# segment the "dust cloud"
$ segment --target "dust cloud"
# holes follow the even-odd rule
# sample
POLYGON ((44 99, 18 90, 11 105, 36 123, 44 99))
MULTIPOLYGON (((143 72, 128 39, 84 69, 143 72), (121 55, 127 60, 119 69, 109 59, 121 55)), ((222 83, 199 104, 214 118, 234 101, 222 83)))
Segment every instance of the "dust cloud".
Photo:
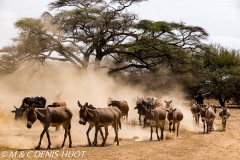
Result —
MULTIPOLYGON (((38 143, 40 134, 43 128, 39 122, 35 122, 30 130, 26 128, 26 122, 23 120, 19 122, 14 121, 14 115, 10 110, 14 110, 14 106, 20 107, 23 98, 27 97, 44 96, 47 100, 47 105, 52 103, 54 100, 54 92, 62 92, 62 101, 65 101, 73 113, 72 126, 71 132, 73 141, 73 146, 88 144, 86 134, 88 124, 84 126, 78 123, 79 120, 78 115, 79 108, 77 104, 78 99, 82 105, 87 102, 98 108, 108 107, 107 105, 108 97, 113 97, 117 100, 126 100, 130 107, 129 111, 128 122, 122 120, 122 128, 119 132, 119 136, 121 139, 125 138, 129 139, 148 140, 150 136, 150 128, 143 128, 137 124, 133 124, 138 122, 138 117, 137 110, 134 110, 135 105, 138 96, 142 97, 147 96, 157 97, 162 100, 165 106, 164 100, 173 100, 172 104, 174 108, 178 108, 183 111, 184 117, 180 127, 194 132, 194 126, 192 117, 189 106, 183 99, 184 95, 178 87, 167 95, 163 93, 144 93, 145 88, 142 88, 138 86, 128 86, 116 83, 113 79, 103 72, 94 72, 90 70, 86 72, 80 72, 75 70, 66 63, 57 63, 57 64, 45 67, 33 66, 23 66, 14 73, 1 78, 0 79, 0 121, 1 129, 0 134, 2 135, 0 139, 0 144, 10 148, 20 148, 18 149, 34 148, 38 143)), ((55 132, 55 128, 51 127, 50 130, 50 134, 52 145, 52 147, 59 147, 62 143, 64 131, 63 131, 62 127, 60 132, 55 132)), ((109 127, 109 137, 106 143, 112 143, 112 139, 115 135, 112 127, 109 127)), ((45 135, 42 144, 43 148, 47 147, 47 139, 45 135)), ((91 140, 93 141, 94 129, 91 130, 90 135, 91 140)), ((65 144, 68 145, 68 138, 65 144)), ((101 144, 101 137, 99 141, 101 144)))

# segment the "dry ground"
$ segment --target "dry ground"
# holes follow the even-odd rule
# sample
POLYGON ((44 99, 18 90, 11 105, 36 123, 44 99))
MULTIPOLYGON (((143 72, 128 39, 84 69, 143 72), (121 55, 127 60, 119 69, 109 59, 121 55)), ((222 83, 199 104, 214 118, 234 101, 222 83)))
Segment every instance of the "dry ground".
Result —
MULTIPOLYGON (((32 129, 27 129, 25 122, 13 122, 13 114, 4 113, 1 109, 0 116, 1 121, 0 140, 0 153, 1 159, 7 160, 12 159, 65 159, 86 159, 90 160, 101 159, 122 159, 126 160, 141 159, 162 159, 166 160, 185 159, 203 160, 204 159, 233 160, 240 159, 240 122, 240 110, 236 109, 230 109, 231 116, 227 122, 226 132, 221 132, 221 121, 218 115, 215 120, 214 125, 215 131, 209 134, 203 134, 202 121, 199 126, 195 125, 191 116, 187 113, 185 113, 184 122, 180 125, 179 138, 175 138, 174 134, 168 132, 166 127, 163 141, 157 141, 155 131, 153 134, 153 140, 149 142, 150 132, 150 128, 143 128, 138 125, 133 125, 132 122, 133 118, 129 117, 129 123, 123 122, 122 128, 119 133, 120 140, 120 144, 118 147, 113 141, 114 134, 113 129, 109 127, 110 132, 107 143, 104 147, 100 146, 102 139, 98 137, 98 146, 96 147, 88 146, 85 133, 88 126, 83 126, 78 123, 78 117, 76 113, 73 119, 72 131, 73 143, 73 148, 67 148, 68 144, 68 138, 63 149, 58 148, 62 142, 64 133, 62 129, 60 132, 55 132, 53 127, 50 130, 50 134, 52 142, 52 149, 46 151, 47 143, 47 138, 44 136, 41 150, 35 150, 34 147, 38 145, 39 136, 42 130, 42 126, 38 122, 34 124, 32 129)), ((91 131, 91 139, 93 139, 93 134, 94 130, 91 131)), ((217 113, 221 110, 218 108, 217 113)))

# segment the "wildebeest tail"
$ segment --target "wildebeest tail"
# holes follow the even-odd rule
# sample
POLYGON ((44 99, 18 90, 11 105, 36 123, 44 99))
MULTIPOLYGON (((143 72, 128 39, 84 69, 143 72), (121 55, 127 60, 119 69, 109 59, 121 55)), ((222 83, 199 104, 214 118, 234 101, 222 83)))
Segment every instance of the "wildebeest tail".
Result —
POLYGON ((119 129, 121 129, 121 121, 119 119, 119 129))
POLYGON ((71 130, 71 123, 69 123, 68 130, 71 130))

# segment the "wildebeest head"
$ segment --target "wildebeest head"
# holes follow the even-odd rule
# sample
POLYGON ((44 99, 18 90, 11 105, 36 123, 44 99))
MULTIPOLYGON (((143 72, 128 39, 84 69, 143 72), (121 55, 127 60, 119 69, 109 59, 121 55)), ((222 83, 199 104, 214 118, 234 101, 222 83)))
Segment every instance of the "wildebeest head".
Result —
POLYGON ((25 110, 25 108, 21 107, 23 108, 19 107, 21 108, 18 108, 14 106, 15 110, 10 111, 13 113, 15 113, 14 120, 17 120, 23 117, 23 114, 25 110))
POLYGON ((138 109, 138 114, 145 115, 145 111, 146 112, 144 108, 143 107, 142 100, 143 102, 144 98, 139 98, 137 95, 138 100, 136 102, 136 107, 133 109, 138 109))
POLYGON ((79 123, 85 125, 87 121, 87 111, 88 103, 86 102, 84 106, 81 105, 79 101, 78 102, 78 106, 80 107, 79 114, 79 119, 80 117, 79 123))
POLYGON ((170 109, 168 108, 170 108, 170 103, 171 105, 172 100, 168 101, 164 100, 166 104, 165 107, 166 108, 170 109))
POLYGON ((209 107, 203 107, 200 109, 200 113, 203 124, 205 122, 206 112, 208 108, 209 107))
POLYGON ((33 103, 36 106, 34 107, 40 108, 44 108, 46 104, 46 99, 44 97, 40 96, 41 97, 26 97, 22 100, 22 104, 21 104, 20 108, 16 108, 14 105, 14 107, 16 110, 11 111, 16 114, 15 115, 14 119, 17 120, 25 117, 26 109, 25 104, 30 105, 28 106, 32 106, 33 103))
POLYGON ((114 106, 119 108, 120 106, 121 108, 121 101, 111 100, 109 104, 107 105, 110 106, 114 106))
POLYGON ((146 99, 142 100, 142 104, 147 107, 147 108, 155 106, 154 105, 154 99, 151 97, 147 97, 146 99))
POLYGON ((151 108, 148 108, 145 106, 142 107, 144 108, 146 112, 145 115, 146 119, 154 119, 155 111, 154 109, 150 107, 151 108))
POLYGON ((27 109, 27 128, 29 128, 30 129, 35 121, 37 120, 37 115, 35 111, 35 104, 32 104, 32 106, 27 105, 29 104, 24 104, 27 109))
POLYGON ((173 123, 174 115, 174 111, 176 111, 176 107, 175 109, 167 109, 166 111, 168 112, 167 117, 168 120, 170 125, 174 124, 173 123))
POLYGON ((55 102, 60 102, 62 98, 62 95, 63 91, 59 92, 55 91, 53 94, 53 98, 55 102))

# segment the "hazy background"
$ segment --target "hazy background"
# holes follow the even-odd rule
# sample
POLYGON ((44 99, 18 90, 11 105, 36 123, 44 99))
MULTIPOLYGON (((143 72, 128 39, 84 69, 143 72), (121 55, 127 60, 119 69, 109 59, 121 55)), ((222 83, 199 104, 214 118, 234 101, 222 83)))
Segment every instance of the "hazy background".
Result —
MULTIPOLYGON (((138 117, 137 110, 134 109, 137 97, 152 96, 157 97, 163 101, 166 100, 173 100, 172 104, 173 106, 182 110, 184 114, 184 120, 180 126, 190 131, 194 131, 194 125, 189 106, 181 104, 185 101, 181 98, 185 95, 177 88, 166 95, 163 93, 143 93, 144 88, 137 86, 132 87, 115 83, 113 79, 109 77, 104 73, 90 71, 86 72, 77 72, 66 64, 58 64, 42 68, 35 67, 23 66, 16 72, 0 79, 0 123, 1 127, 0 134, 4 136, 0 136, 0 143, 12 148, 33 148, 38 144, 39 136, 43 129, 39 122, 35 122, 31 130, 27 129, 25 120, 17 122, 13 120, 15 115, 10 111, 14 109, 13 105, 20 108, 23 98, 27 96, 31 97, 40 96, 44 96, 47 100, 47 105, 52 103, 54 92, 62 92, 62 101, 65 101, 73 113, 72 128, 72 132, 73 146, 80 145, 87 145, 86 133, 88 125, 84 126, 78 123, 79 119, 79 108, 77 104, 78 99, 83 105, 86 101, 98 108, 108 107, 107 104, 108 97, 112 97, 117 100, 125 100, 128 102, 130 110, 129 111, 128 124, 124 121, 122 121, 122 128, 119 132, 120 139, 138 137, 138 140, 148 140, 150 135, 150 129, 146 128, 144 129, 138 125, 133 125, 134 121, 138 123, 138 117)), ((59 147, 62 143, 64 131, 63 130, 59 133, 55 132, 55 128, 51 127, 50 130, 50 134, 52 141, 52 147, 59 147)), ((114 132, 112 127, 109 127, 110 134, 107 143, 113 143, 114 132)), ((42 146, 43 148, 47 147, 47 139, 44 135, 42 146)), ((93 141, 94 128, 90 134, 93 141)), ((99 144, 103 141, 99 138, 99 144)), ((68 139, 65 144, 68 145, 68 139)), ((165 136, 169 133, 165 132, 165 136)))

